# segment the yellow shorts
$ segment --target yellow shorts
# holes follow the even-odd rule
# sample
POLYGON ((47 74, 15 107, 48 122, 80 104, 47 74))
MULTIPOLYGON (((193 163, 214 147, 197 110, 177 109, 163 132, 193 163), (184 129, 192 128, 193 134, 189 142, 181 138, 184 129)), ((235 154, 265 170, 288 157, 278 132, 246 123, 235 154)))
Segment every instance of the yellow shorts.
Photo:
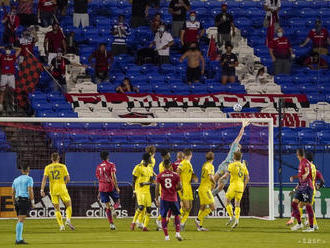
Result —
POLYGON ((199 197, 200 201, 200 205, 206 205, 213 204, 214 202, 214 198, 212 193, 211 190, 207 190, 199 189, 198 192, 199 197))
POLYGON ((71 201, 70 195, 69 195, 68 191, 61 191, 63 192, 55 193, 53 194, 51 191, 51 200, 53 204, 59 204, 60 200, 61 199, 63 203, 65 203, 71 201))
POLYGON ((151 199, 151 195, 150 192, 142 193, 138 192, 136 193, 137 197, 137 202, 139 206, 150 207, 151 207, 151 203, 152 203, 151 199))
POLYGON ((191 185, 188 186, 188 185, 184 186, 183 187, 181 193, 182 194, 179 194, 181 200, 193 200, 193 194, 191 185))
POLYGON ((225 195, 228 200, 232 200, 234 197, 235 201, 240 201, 243 195, 243 189, 237 189, 239 188, 229 186, 228 191, 227 189, 226 195, 225 195))

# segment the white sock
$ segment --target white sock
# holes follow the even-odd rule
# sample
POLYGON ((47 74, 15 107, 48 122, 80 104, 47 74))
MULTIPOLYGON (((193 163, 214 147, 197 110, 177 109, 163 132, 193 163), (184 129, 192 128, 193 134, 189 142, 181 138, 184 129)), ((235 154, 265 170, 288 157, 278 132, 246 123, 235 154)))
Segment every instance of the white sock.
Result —
POLYGON ((180 236, 180 232, 176 232, 177 237, 179 234, 180 236))

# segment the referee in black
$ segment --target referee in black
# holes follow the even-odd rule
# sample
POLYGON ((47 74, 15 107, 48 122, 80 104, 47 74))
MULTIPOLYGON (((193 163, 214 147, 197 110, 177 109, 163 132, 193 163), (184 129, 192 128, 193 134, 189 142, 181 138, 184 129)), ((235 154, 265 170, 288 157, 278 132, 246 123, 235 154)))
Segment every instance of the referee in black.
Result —
POLYGON ((31 207, 34 207, 33 178, 29 176, 30 168, 26 163, 21 166, 21 171, 22 175, 16 178, 15 179, 12 185, 12 196, 15 207, 16 213, 17 213, 18 221, 16 225, 16 245, 25 244, 29 244, 24 241, 22 236, 23 232, 24 219, 26 218, 31 207))

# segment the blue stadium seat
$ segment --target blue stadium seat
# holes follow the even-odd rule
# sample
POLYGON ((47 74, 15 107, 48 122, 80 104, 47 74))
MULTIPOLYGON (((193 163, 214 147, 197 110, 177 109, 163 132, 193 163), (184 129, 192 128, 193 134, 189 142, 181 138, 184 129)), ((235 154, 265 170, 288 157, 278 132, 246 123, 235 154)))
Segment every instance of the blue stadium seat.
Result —
POLYGON ((300 144, 307 145, 313 145, 317 144, 317 134, 313 129, 309 129, 305 128, 298 132, 298 135, 300 144))
POLYGON ((319 143, 320 142, 322 144, 329 144, 330 142, 330 132, 329 130, 326 130, 318 132, 319 143))
POLYGON ((58 117, 69 118, 76 118, 78 117, 78 113, 74 112, 64 111, 62 111, 58 113, 58 117))

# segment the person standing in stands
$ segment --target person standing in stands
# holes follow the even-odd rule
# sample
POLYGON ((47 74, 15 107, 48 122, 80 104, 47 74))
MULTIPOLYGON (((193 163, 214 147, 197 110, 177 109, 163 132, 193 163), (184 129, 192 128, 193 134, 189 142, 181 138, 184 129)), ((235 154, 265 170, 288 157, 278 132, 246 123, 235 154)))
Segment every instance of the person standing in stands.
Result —
POLYGON ((220 48, 225 44, 229 42, 230 44, 231 42, 231 33, 230 35, 231 29, 234 37, 235 33, 235 28, 233 20, 233 16, 231 14, 227 13, 227 4, 223 3, 221 7, 222 12, 218 14, 215 18, 215 25, 218 29, 218 47, 220 48))
POLYGON ((124 15, 119 15, 117 23, 115 23, 112 27, 112 34, 114 38, 114 40, 112 44, 112 52, 113 56, 116 56, 122 54, 126 54, 127 52, 127 48, 126 41, 127 37, 130 33, 130 29, 128 25, 128 24, 125 23, 125 19, 124 15))
POLYGON ((232 52, 233 47, 232 44, 228 43, 225 46, 226 51, 221 57, 222 74, 221 81, 223 85, 227 84, 227 82, 234 83, 236 78, 236 76, 235 71, 236 73, 235 67, 239 66, 238 65, 238 60, 237 56, 233 53, 232 52))
POLYGON ((197 43, 191 43, 189 50, 183 54, 180 60, 181 64, 183 62, 185 58, 188 58, 188 66, 186 72, 186 79, 188 84, 190 85, 194 82, 195 83, 199 82, 201 77, 204 73, 205 67, 205 61, 202 54, 197 45, 197 43))
POLYGON ((313 52, 317 52, 321 55, 327 55, 328 53, 328 44, 330 44, 330 41, 328 31, 325 27, 322 27, 322 23, 321 20, 316 20, 315 24, 315 28, 314 28, 309 32, 308 36, 304 42, 299 47, 303 47, 308 44, 310 40, 312 40, 313 48, 313 52))
POLYGON ((51 25, 54 21, 54 17, 56 10, 57 3, 56 0, 39 0, 37 13, 38 21, 39 23, 39 19, 42 27, 47 27, 51 25))
POLYGON ((38 37, 32 32, 28 29, 27 29, 23 31, 22 36, 19 40, 20 47, 21 49, 21 53, 20 62, 23 62, 24 57, 25 57, 30 53, 34 54, 34 48, 35 44, 38 40, 38 37))
POLYGON ((82 28, 88 27, 89 25, 89 20, 88 7, 88 3, 92 0, 74 0, 74 5, 73 22, 73 26, 75 27, 79 27, 81 23, 82 28))
POLYGON ((171 32, 173 37, 175 38, 179 38, 180 36, 181 31, 183 27, 184 23, 186 19, 186 15, 187 11, 190 11, 190 1, 188 0, 171 0, 170 4, 169 5, 169 12, 172 16, 172 28, 171 32))
POLYGON ((288 38, 283 36, 283 29, 278 27, 277 32, 277 37, 275 38, 271 41, 269 50, 273 63, 273 67, 274 73, 275 75, 282 74, 290 74, 291 70, 291 60, 294 56, 293 51, 291 47, 290 40, 289 42, 288 38))
POLYGON ((148 17, 148 13, 150 6, 149 8, 148 0, 129 0, 132 5, 132 6, 131 27, 133 28, 137 28, 137 27, 146 25, 146 17, 148 17))
POLYGON ((154 40, 150 45, 150 49, 151 48, 154 46, 158 53, 159 57, 159 63, 160 65, 165 64, 169 64, 170 62, 170 56, 169 58, 170 52, 170 48, 174 43, 174 41, 170 33, 165 30, 165 25, 163 24, 161 24, 158 31, 155 35, 154 40))
POLYGON ((4 28, 3 39, 4 44, 9 45, 16 45, 17 41, 16 31, 18 27, 20 24, 20 19, 16 11, 16 6, 12 5, 11 4, 11 9, 9 13, 7 13, 5 12, 4 18, 3 16, 2 23, 4 24, 4 28))
POLYGON ((108 72, 112 63, 113 63, 113 56, 111 52, 106 50, 106 45, 103 43, 101 43, 98 48, 98 49, 93 52, 88 59, 88 61, 90 64, 94 58, 95 60, 94 68, 95 70, 95 79, 97 83, 99 83, 105 81, 108 77, 108 72))
POLYGON ((161 15, 160 13, 156 13, 153 19, 150 24, 151 29, 154 34, 158 32, 160 25, 164 23, 163 22, 161 19, 161 15))
POLYGON ((267 28, 269 27, 270 23, 274 23, 275 28, 276 30, 279 26, 279 12, 281 5, 281 0, 265 0, 264 7, 265 12, 266 10, 266 15, 264 21, 264 27, 267 28), (273 19, 273 20, 270 19, 274 18, 273 19))
POLYGON ((61 29, 60 28, 58 23, 54 22, 52 26, 52 31, 48 32, 45 37, 44 42, 44 48, 46 57, 48 57, 48 63, 50 64, 53 58, 56 57, 56 53, 60 48, 65 55, 66 51, 66 42, 65 37, 61 29))
POLYGON ((19 0, 18 3, 18 15, 20 19, 20 24, 25 27, 30 27, 31 25, 35 25, 37 24, 36 19, 36 17, 33 11, 33 0, 19 0))
POLYGON ((196 12, 192 11, 189 16, 189 20, 186 21, 181 32, 181 36, 180 38, 183 49, 184 52, 188 50, 192 42, 193 43, 199 43, 200 38, 204 35, 205 31, 205 30, 200 22, 196 20, 197 17, 196 12))

